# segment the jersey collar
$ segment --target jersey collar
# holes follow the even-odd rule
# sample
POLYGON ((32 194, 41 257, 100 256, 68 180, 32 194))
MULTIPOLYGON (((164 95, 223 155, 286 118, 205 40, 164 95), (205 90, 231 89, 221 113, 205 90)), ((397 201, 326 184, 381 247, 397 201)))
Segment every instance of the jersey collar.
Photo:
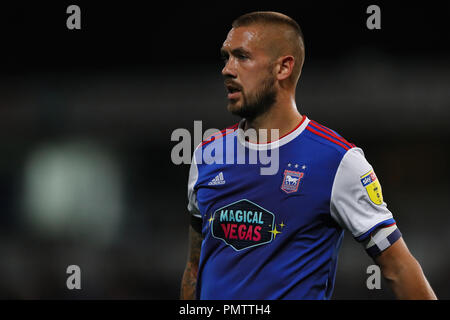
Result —
POLYGON ((255 150, 265 150, 277 148, 282 146, 286 144, 294 139, 301 134, 309 123, 309 120, 305 114, 299 124, 292 130, 283 136, 278 139, 278 140, 267 143, 252 143, 245 140, 243 128, 245 123, 245 118, 240 121, 238 126, 237 135, 237 139, 241 144, 250 149, 255 150))

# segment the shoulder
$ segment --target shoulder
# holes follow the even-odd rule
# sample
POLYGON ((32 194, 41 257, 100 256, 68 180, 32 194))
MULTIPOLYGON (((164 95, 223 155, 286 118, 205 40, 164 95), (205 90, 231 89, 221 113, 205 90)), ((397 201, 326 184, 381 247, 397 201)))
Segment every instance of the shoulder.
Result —
POLYGON ((236 123, 233 125, 225 128, 209 136, 204 140, 203 140, 197 148, 202 148, 209 144, 210 144, 223 138, 229 134, 235 132, 238 128, 239 123, 236 123))
POLYGON ((313 141, 316 146, 321 149, 325 152, 327 151, 340 157, 341 158, 351 149, 356 148, 355 144, 351 143, 334 130, 331 129, 315 121, 310 119, 306 128, 305 129, 305 133, 308 138, 313 141))
POLYGON ((201 159, 203 150, 207 147, 211 147, 214 148, 216 143, 223 143, 223 139, 232 136, 232 132, 233 134, 238 128, 239 123, 235 123, 235 124, 227 127, 221 130, 218 130, 203 140, 202 140, 200 144, 198 144, 194 150, 193 162, 198 163, 197 159, 201 159))

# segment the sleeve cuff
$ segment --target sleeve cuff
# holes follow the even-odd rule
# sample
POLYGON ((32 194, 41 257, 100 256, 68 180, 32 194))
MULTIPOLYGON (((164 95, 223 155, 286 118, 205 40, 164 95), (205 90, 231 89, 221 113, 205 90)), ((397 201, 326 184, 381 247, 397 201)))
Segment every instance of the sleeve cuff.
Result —
POLYGON ((392 218, 385 220, 378 223, 374 226, 364 233, 354 238, 359 242, 362 242, 368 239, 375 230, 381 228, 385 228, 395 224, 396 223, 394 219, 392 218))

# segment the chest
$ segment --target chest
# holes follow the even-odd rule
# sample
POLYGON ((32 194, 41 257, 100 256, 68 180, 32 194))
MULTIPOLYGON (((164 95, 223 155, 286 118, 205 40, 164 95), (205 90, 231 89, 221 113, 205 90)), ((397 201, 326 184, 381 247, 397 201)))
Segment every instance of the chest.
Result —
POLYGON ((298 157, 292 160, 288 159, 279 163, 279 167, 277 173, 273 175, 261 175, 260 167, 256 165, 233 165, 209 166, 204 170, 197 191, 197 200, 203 219, 203 231, 205 235, 209 235, 223 240, 238 250, 257 244, 272 240, 280 232, 288 226, 292 232, 297 232, 328 218, 333 174, 325 164, 298 157))

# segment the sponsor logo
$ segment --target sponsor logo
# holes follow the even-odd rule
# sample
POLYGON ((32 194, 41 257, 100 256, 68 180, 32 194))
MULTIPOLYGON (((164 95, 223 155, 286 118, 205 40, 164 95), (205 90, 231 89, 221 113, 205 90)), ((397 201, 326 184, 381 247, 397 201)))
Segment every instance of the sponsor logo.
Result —
POLYGON ((362 176, 361 177, 361 182, 362 184, 365 188, 368 194, 371 201, 378 205, 382 204, 383 202, 383 198, 382 193, 381 186, 373 170, 372 170, 362 176))
POLYGON ((269 243, 274 239, 278 231, 274 230, 275 222, 275 215, 269 211, 246 199, 243 199, 216 210, 210 219, 212 234, 214 238, 220 239, 237 251, 269 243))

